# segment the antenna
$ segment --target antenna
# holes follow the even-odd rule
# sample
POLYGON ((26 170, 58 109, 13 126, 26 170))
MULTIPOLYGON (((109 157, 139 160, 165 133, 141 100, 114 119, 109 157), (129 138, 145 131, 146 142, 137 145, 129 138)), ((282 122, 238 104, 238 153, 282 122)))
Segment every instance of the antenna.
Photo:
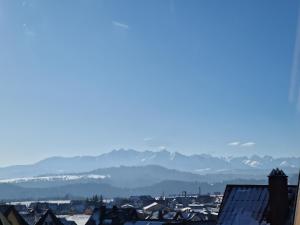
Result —
POLYGON ((201 187, 199 185, 198 191, 198 195, 201 196, 201 187))

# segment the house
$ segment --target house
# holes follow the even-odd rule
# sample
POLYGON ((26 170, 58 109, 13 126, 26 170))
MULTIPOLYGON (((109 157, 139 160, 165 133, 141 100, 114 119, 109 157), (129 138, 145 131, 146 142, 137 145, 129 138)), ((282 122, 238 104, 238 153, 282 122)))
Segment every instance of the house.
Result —
POLYGON ((64 225, 61 221, 61 220, 57 218, 55 214, 50 209, 48 210, 44 214, 38 221, 35 225, 64 225))
POLYGON ((143 206, 151 204, 155 199, 149 195, 142 195, 140 196, 130 196, 129 198, 129 202, 135 206, 137 208, 142 208, 143 206))
POLYGON ((144 207, 143 208, 144 212, 147 213, 151 214, 152 212, 162 210, 168 210, 166 211, 170 210, 164 205, 160 204, 156 202, 154 202, 144 207))
POLYGON ((125 204, 120 207, 122 208, 134 208, 134 206, 129 204, 125 204))
POLYGON ((37 207, 33 209, 28 210, 30 211, 29 212, 20 214, 29 225, 35 225, 45 213, 47 211, 46 209, 42 209, 38 207, 37 207))
POLYGON ((15 208, 14 206, 8 205, 1 205, 0 207, 0 211, 4 216, 10 224, 11 225, 28 225, 28 224, 19 213, 15 208))
POLYGON ((28 208, 30 209, 39 210, 40 210, 44 212, 46 212, 49 208, 49 204, 46 202, 33 202, 31 203, 30 204, 28 208))
POLYGON ((14 205, 15 208, 20 214, 28 212, 28 209, 26 205, 24 204, 18 204, 14 205))
POLYGON ((104 206, 99 207, 101 208, 95 208, 93 213, 90 218, 87 222, 86 225, 116 225, 123 224, 127 221, 133 221, 138 219, 138 215, 136 210, 132 208, 124 208, 120 209, 115 206, 111 208, 107 208, 104 206))
POLYGON ((297 186, 293 185, 288 185, 288 181, 287 177, 283 171, 279 169, 274 169, 268 177, 269 182, 268 185, 227 185, 219 213, 217 225, 261 225, 265 224, 276 225, 292 225, 292 221, 294 213, 297 193, 297 186))
POLYGON ((93 214, 87 222, 86 225, 215 225, 217 221, 207 220, 203 220, 203 216, 198 213, 164 212, 159 211, 152 214, 150 218, 141 218, 136 210, 132 208, 119 209, 116 207, 110 208, 102 207, 95 209, 93 214))
MULTIPOLYGON (((40 202, 34 202, 30 204, 29 208, 31 209, 38 210, 36 209, 41 210, 45 212, 49 209, 51 209, 52 212, 56 213, 69 214, 67 213, 72 212, 71 204, 69 203, 58 203, 40 202)), ((73 211, 77 212, 74 210, 73 210, 73 211)))
POLYGON ((90 217, 91 216, 81 214, 77 214, 75 215, 59 215, 57 216, 61 221, 64 225, 73 225, 71 224, 78 225, 85 225, 88 220, 90 217))
POLYGON ((4 213, 0 212, 0 224, 3 225, 11 225, 7 219, 3 214, 4 213))

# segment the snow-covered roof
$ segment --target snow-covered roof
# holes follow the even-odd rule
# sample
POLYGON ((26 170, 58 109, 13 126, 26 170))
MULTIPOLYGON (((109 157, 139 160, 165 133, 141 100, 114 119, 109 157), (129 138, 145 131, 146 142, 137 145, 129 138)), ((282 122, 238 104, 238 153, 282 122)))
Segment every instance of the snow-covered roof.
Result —
POLYGON ((146 211, 152 208, 153 207, 158 205, 158 203, 156 202, 154 202, 142 208, 146 211))
POLYGON ((67 215, 57 216, 60 218, 64 218, 69 221, 73 221, 78 225, 85 225, 88 220, 90 217, 89 215, 79 214, 75 215, 67 215))
POLYGON ((130 204, 125 204, 120 207, 122 208, 134 208, 134 206, 130 204))
POLYGON ((144 211, 154 211, 167 208, 167 207, 163 205, 156 202, 154 202, 144 207, 143 208, 144 211))

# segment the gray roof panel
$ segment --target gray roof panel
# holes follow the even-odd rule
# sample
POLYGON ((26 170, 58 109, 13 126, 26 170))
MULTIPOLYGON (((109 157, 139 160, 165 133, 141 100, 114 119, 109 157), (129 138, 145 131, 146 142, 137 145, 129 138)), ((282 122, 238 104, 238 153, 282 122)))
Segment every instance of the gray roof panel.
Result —
POLYGON ((243 221, 248 221, 252 224, 260 224, 263 219, 265 210, 266 210, 269 196, 267 186, 263 185, 259 186, 243 185, 229 185, 226 190, 224 197, 224 203, 223 201, 222 209, 219 216, 218 225, 232 225, 239 224, 243 221))

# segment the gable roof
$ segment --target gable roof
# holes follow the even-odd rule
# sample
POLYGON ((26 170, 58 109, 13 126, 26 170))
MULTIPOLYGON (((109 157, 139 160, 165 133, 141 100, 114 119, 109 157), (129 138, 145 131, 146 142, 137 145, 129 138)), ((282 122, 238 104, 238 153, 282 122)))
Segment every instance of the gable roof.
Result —
POLYGON ((19 225, 28 225, 28 224, 15 208, 14 206, 10 205, 9 205, 7 209, 4 213, 4 215, 9 221, 8 217, 11 213, 13 214, 19 225))
POLYGON ((3 214, 4 213, 0 212, 0 225, 10 225, 9 221, 7 219, 3 214))
POLYGON ((48 217, 49 215, 52 220, 54 224, 55 225, 63 225, 63 224, 55 215, 52 211, 53 210, 48 209, 46 212, 39 220, 35 225, 43 225, 48 217))
POLYGON ((30 225, 33 225, 37 223, 43 215, 44 215, 45 211, 41 211, 34 209, 32 210, 31 210, 27 213, 23 213, 22 216, 26 222, 30 225))

